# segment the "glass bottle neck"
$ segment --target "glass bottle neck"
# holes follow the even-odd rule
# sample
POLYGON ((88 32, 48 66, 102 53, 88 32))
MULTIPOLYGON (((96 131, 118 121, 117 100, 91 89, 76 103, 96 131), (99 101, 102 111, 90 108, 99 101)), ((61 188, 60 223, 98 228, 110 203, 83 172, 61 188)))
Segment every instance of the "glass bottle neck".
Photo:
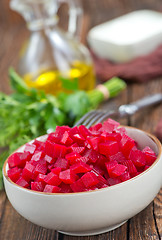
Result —
POLYGON ((55 16, 51 18, 45 18, 47 19, 40 18, 42 19, 37 19, 30 21, 27 22, 27 26, 30 31, 37 31, 44 30, 44 29, 53 27, 57 24, 58 20, 57 14, 56 16, 55 16))
POLYGON ((20 13, 23 17, 27 23, 27 26, 31 31, 35 31, 43 29, 47 27, 56 25, 58 21, 58 16, 56 15, 58 8, 58 0, 11 0, 10 5, 11 8, 16 11, 20 13))

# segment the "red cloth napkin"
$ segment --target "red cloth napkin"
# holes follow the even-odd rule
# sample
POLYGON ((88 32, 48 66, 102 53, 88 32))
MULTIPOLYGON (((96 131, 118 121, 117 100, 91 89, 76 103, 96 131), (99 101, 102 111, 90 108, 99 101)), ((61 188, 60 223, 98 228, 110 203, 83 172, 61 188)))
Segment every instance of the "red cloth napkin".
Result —
POLYGON ((145 56, 138 57, 135 59, 129 62, 120 64, 114 63, 108 60, 103 59, 97 56, 91 51, 92 57, 94 61, 95 68, 97 76, 101 81, 105 81, 113 77, 113 76, 117 76, 127 81, 146 82, 152 79, 158 78, 158 77, 162 76, 162 45, 161 45, 151 53, 145 56))

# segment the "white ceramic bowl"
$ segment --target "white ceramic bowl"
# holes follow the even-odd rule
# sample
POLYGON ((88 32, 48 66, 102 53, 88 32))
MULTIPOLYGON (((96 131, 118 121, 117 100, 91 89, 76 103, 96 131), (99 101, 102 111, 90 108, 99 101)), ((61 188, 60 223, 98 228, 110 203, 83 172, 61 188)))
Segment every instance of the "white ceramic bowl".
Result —
MULTIPOLYGON (((31 190, 28 190, 17 185, 10 180, 7 175, 8 164, 6 159, 3 169, 3 174, 5 189, 9 200, 18 213, 30 221, 38 225, 48 228, 57 230, 70 235, 93 235, 109 231, 116 228, 148 206, 155 197, 159 191, 162 183, 162 147, 159 141, 154 136, 132 127, 126 127, 128 135, 134 138, 138 143, 140 148, 144 148, 146 145, 151 147, 157 154, 157 159, 152 166, 143 173, 125 182, 110 187, 88 192, 76 193, 68 193, 64 194, 60 193, 42 193, 31 190)), ((22 151, 24 147, 22 147, 17 151, 22 151)), ((40 137, 41 141, 45 137, 40 137)))
POLYGON ((106 22, 94 27, 89 31, 88 36, 88 41, 91 47, 96 54, 101 57, 120 63, 129 61, 139 56, 146 55, 154 50, 158 46, 162 43, 162 14, 159 12, 148 10, 139 10, 127 14, 112 20, 106 22))

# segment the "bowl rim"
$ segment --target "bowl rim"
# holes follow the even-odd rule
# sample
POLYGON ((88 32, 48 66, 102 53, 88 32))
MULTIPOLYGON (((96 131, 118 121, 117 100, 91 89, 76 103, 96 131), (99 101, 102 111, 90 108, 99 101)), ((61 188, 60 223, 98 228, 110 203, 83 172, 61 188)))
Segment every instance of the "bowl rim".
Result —
MULTIPOLYGON (((3 165, 2 171, 3 175, 3 176, 9 183, 22 190, 26 192, 32 193, 40 195, 48 196, 52 195, 59 196, 80 195, 88 194, 89 193, 93 193, 106 190, 115 188, 128 183, 135 180, 151 170, 159 161, 160 157, 162 154, 162 146, 160 142, 157 137, 156 137, 152 134, 147 132, 147 131, 142 130, 135 127, 129 126, 119 125, 122 127, 137 130, 142 132, 148 136, 156 145, 159 151, 157 158, 153 164, 147 169, 138 175, 130 179, 120 183, 114 185, 99 189, 86 191, 82 192, 61 193, 55 193, 41 192, 25 188, 15 183, 8 177, 7 173, 6 168, 8 161, 8 159, 10 155, 11 155, 16 152, 22 147, 25 145, 25 144, 21 146, 8 156, 3 165)), ((46 135, 44 135, 37 137, 39 138, 46 135)), ((31 143, 34 139, 30 141, 31 143)))

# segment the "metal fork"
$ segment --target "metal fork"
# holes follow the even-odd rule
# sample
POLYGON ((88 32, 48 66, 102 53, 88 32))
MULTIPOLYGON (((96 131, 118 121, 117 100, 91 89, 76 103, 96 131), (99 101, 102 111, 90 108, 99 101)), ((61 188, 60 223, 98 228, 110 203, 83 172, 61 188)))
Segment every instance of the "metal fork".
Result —
POLYGON ((114 111, 109 111, 109 112, 102 110, 95 110, 91 111, 86 114, 78 121, 76 123, 74 126, 84 125, 88 128, 94 124, 95 122, 96 124, 105 120, 106 118, 111 117, 123 118, 124 117, 133 115, 135 113, 140 110, 149 106, 152 106, 161 102, 162 102, 162 94, 158 93, 160 94, 156 94, 150 95, 139 100, 131 103, 130 104, 122 105, 116 110, 114 111))

